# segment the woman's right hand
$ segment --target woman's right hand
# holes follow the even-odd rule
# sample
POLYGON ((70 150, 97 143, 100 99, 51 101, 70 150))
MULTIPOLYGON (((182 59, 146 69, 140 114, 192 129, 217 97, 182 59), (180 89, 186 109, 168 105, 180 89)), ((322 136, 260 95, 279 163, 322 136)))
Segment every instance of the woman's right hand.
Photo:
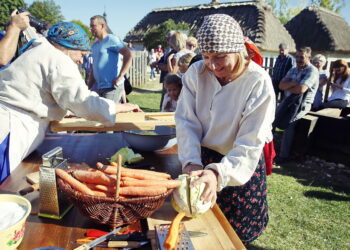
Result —
POLYGON ((216 202, 217 196, 217 188, 218 178, 215 172, 209 169, 205 169, 207 170, 202 170, 192 171, 190 174, 191 177, 196 176, 200 177, 190 185, 191 188, 198 185, 202 183, 205 183, 205 188, 201 196, 201 200, 205 203, 211 201, 211 207, 213 207, 216 202))
POLYGON ((122 104, 118 103, 116 103, 116 113, 121 113, 132 112, 130 111, 135 112, 143 112, 137 104, 127 103, 122 104))

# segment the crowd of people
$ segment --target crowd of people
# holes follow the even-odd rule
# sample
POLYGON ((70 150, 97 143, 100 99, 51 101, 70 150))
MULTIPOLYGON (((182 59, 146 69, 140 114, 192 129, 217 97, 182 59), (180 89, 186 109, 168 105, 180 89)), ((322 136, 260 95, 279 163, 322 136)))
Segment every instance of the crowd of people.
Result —
MULTIPOLYGON (((170 31, 166 38, 169 47, 165 50, 160 46, 149 51, 150 80, 154 80, 158 69, 163 87, 160 109, 166 112, 175 112, 178 153, 183 172, 200 178, 192 186, 205 182, 206 188, 202 196, 203 201, 217 202, 242 241, 248 244, 261 235, 268 223, 268 211, 266 181, 267 167, 274 151, 265 149, 273 147, 273 133, 276 127, 285 130, 276 162, 284 162, 289 156, 296 125, 300 119, 312 109, 317 110, 324 108, 345 108, 350 102, 350 71, 345 60, 334 61, 329 77, 323 69, 327 58, 319 54, 311 58, 311 49, 307 47, 298 48, 295 57, 289 54, 287 44, 281 43, 279 47, 280 54, 277 59, 271 77, 261 66, 263 59, 258 49, 243 33, 237 21, 230 16, 223 14, 214 14, 205 17, 195 37, 189 37, 180 31, 170 31), (326 102, 323 95, 326 84, 331 85, 332 93, 326 102)), ((90 48, 90 41, 84 30, 77 24, 66 22, 57 23, 48 30, 46 37, 37 38, 26 52, 13 60, 20 31, 29 27, 28 11, 20 14, 13 12, 5 35, 0 42, 0 66, 5 66, 0 72, 0 184, 20 162, 42 142, 50 121, 63 119, 68 110, 80 117, 110 125, 115 122, 116 112, 141 112, 140 106, 126 102, 123 80, 132 63, 132 51, 118 37, 112 34, 103 15, 90 18, 90 27, 95 39, 90 48), (86 79, 80 74, 77 64, 84 64, 86 79)))

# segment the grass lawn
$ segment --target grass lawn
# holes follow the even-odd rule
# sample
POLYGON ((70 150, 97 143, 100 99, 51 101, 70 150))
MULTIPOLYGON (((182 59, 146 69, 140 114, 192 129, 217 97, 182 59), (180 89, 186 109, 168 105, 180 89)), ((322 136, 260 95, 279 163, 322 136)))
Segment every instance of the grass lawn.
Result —
MULTIPOLYGON (((323 173, 316 166, 313 170, 299 167, 296 162, 293 162, 274 169, 272 175, 267 177, 268 189, 269 211, 270 220, 265 232, 247 249, 303 249, 307 250, 312 249, 350 249, 350 192, 349 188, 338 185, 336 180, 333 181, 334 185, 320 177, 323 173)), ((144 111, 149 112, 159 112, 160 93, 158 81, 154 81, 149 83, 141 89, 135 89, 128 97, 129 101, 139 104, 144 111)))

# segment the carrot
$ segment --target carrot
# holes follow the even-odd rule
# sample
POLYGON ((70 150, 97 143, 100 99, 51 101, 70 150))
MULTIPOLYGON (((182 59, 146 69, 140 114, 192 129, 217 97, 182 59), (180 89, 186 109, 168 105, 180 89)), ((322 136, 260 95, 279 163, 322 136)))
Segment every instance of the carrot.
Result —
POLYGON ((77 179, 83 182, 88 183, 96 184, 111 185, 115 185, 116 181, 116 178, 114 178, 101 172, 92 172, 81 170, 76 170, 74 171, 73 172, 73 176, 77 179))
POLYGON ((123 181, 134 180, 140 180, 138 179, 137 179, 129 177, 121 177, 122 182, 123 181))
POLYGON ((163 246, 166 250, 170 250, 175 249, 179 236, 179 229, 180 223, 182 219, 185 215, 185 213, 181 212, 179 213, 178 213, 171 223, 166 240, 164 242, 163 246))
POLYGON ((97 196, 105 197, 110 196, 114 196, 112 194, 105 192, 101 191, 93 190, 94 195, 97 196))
POLYGON ((166 187, 156 186, 149 186, 147 187, 120 187, 120 195, 127 196, 154 196, 162 194, 166 192, 167 190, 167 188, 166 187))
POLYGON ((79 191, 84 194, 90 195, 94 195, 93 191, 89 188, 83 183, 82 183, 78 180, 74 178, 69 174, 65 171, 61 169, 57 168, 55 170, 56 174, 66 182, 73 188, 78 191, 79 191))
POLYGON ((142 173, 153 175, 166 179, 168 179, 172 177, 168 174, 163 172, 159 172, 150 170, 140 169, 136 169, 124 168, 123 166, 122 171, 136 171, 142 173))
MULTIPOLYGON (((147 174, 151 174, 162 177, 166 179, 170 179, 172 177, 168 174, 163 172, 159 172, 150 170, 140 169, 134 169, 122 167, 122 171, 139 171, 147 174)), ((116 167, 119 165, 115 162, 110 162, 111 165, 105 166, 104 167, 109 169, 105 171, 107 172, 107 171, 111 171, 112 172, 107 174, 117 174, 116 173, 116 168, 112 168, 112 167, 116 167)))
POLYGON ((122 179, 121 184, 122 187, 132 186, 137 187, 157 186, 163 186, 169 189, 178 187, 181 185, 181 181, 179 180, 128 180, 122 179))
POLYGON ((129 177, 142 180, 166 180, 168 179, 158 176, 156 176, 151 174, 145 173, 141 171, 136 170, 130 171, 123 171, 122 169, 121 174, 121 176, 124 177, 129 177))
POLYGON ((111 166, 117 167, 119 165, 115 162, 110 162, 111 166))
POLYGON ((99 170, 107 174, 116 174, 117 172, 117 168, 113 166, 108 165, 104 165, 101 163, 97 163, 96 165, 99 170))
POLYGON ((115 190, 114 186, 107 186, 100 184, 91 184, 87 183, 86 185, 92 190, 97 191, 102 191, 110 193, 114 193, 115 191, 115 190))

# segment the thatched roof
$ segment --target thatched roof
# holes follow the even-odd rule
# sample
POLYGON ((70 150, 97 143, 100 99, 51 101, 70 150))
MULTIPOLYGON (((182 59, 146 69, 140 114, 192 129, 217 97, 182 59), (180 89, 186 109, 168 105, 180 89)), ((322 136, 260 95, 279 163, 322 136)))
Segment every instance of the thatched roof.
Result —
POLYGON ((192 31, 195 33, 201 25, 204 16, 217 13, 228 14, 237 20, 240 24, 245 35, 249 37, 262 51, 277 51, 279 43, 283 42, 289 45, 291 50, 295 50, 295 43, 291 36, 280 22, 272 13, 271 7, 259 1, 249 1, 247 2, 240 2, 207 4, 192 6, 185 6, 169 8, 155 9, 149 13, 130 31, 127 34, 124 41, 129 42, 141 42, 145 34, 152 28, 166 21, 171 18, 177 23, 180 22, 185 22, 189 24, 192 31))
POLYGON ((293 37, 296 43, 297 47, 310 46, 313 51, 327 51, 350 52, 350 27, 347 23, 344 18, 335 13, 320 7, 312 5, 303 10, 285 25, 286 28, 293 37))

